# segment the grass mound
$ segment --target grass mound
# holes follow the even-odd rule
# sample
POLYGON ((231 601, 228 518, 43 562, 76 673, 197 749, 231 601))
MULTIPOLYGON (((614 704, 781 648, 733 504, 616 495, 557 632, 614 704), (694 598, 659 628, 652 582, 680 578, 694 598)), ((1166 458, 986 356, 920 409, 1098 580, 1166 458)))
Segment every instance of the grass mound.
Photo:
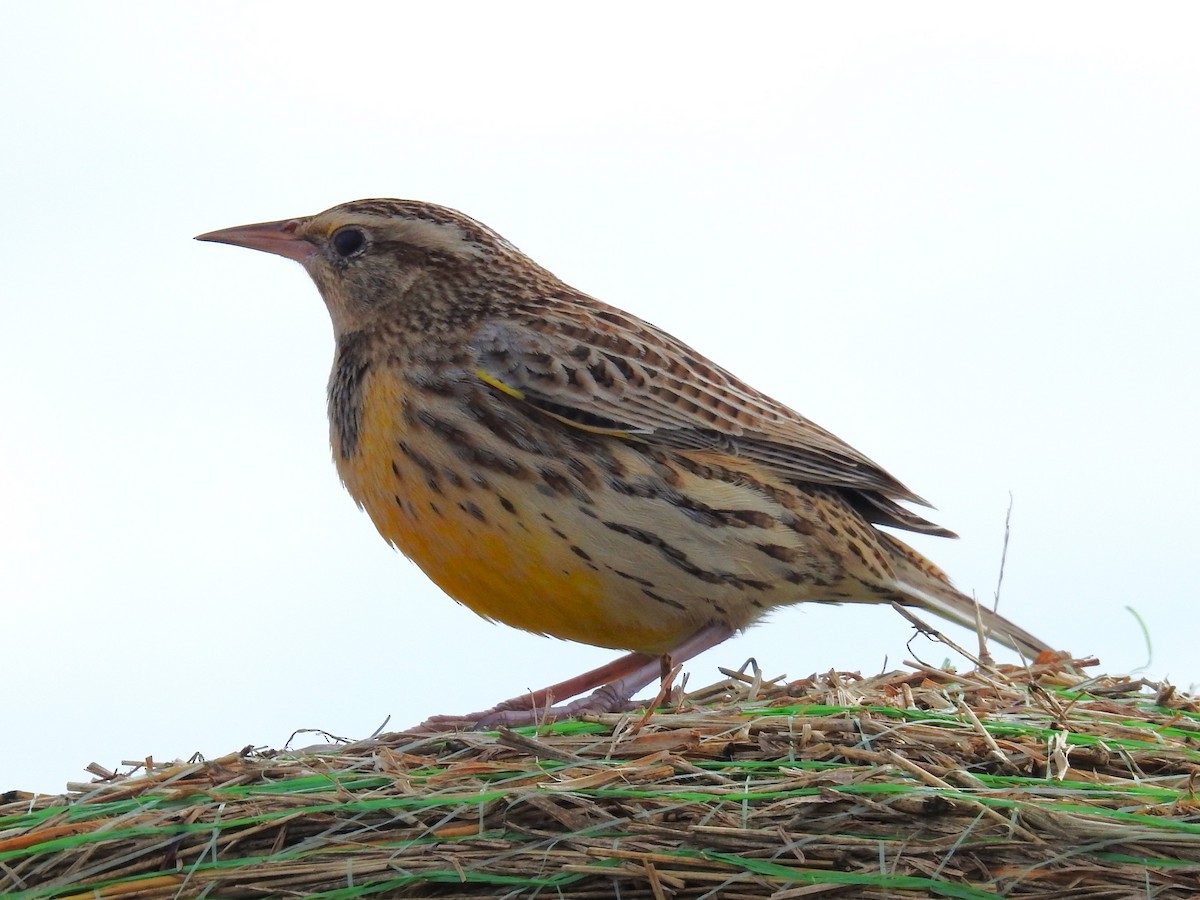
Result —
POLYGON ((400 734, 300 751, 246 750, 217 759, 146 765, 132 775, 111 775, 53 798, 11 792, 0 798, 0 893, 9 898, 356 897, 738 898, 861 897, 1200 897, 1200 704, 1170 687, 1124 677, 1086 677, 1093 660, 1042 661, 1027 667, 982 666, 966 673, 918 665, 872 677, 834 672, 788 683, 738 672, 651 714, 631 713, 498 733, 400 734))

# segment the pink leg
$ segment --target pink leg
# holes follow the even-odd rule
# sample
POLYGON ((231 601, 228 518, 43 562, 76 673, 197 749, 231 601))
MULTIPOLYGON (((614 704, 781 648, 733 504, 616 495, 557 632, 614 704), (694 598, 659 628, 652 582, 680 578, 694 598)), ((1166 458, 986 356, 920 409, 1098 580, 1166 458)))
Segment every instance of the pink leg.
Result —
MULTIPOLYGON (((418 730, 448 730, 454 728, 488 728, 546 723, 583 714, 612 712, 623 709, 635 693, 658 678, 663 670, 663 657, 634 652, 588 672, 540 690, 501 702, 491 709, 465 716, 434 716, 422 723, 418 730), (559 706, 552 705, 555 700, 570 698, 594 688, 593 692, 587 696, 559 706)), ((735 630, 724 625, 710 624, 664 654, 672 665, 682 663, 731 637, 735 630)))

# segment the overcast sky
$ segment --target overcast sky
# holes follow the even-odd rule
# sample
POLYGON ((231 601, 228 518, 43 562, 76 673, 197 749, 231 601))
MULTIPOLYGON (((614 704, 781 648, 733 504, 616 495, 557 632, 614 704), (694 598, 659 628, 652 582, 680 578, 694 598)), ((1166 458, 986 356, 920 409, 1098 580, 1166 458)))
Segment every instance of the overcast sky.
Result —
MULTIPOLYGON (((448 599, 380 538, 339 485, 330 457, 323 396, 333 343, 325 308, 301 267, 279 258, 190 240, 204 230, 316 212, 348 199, 390 195, 452 205, 492 226, 569 283, 654 322, 852 443, 939 507, 936 518, 962 538, 913 540, 967 591, 992 597, 1011 492, 1012 532, 1000 610, 1054 644, 1102 659, 1102 670, 1198 683, 1196 562, 1200 145, 1199 13, 1193 4, 763 4, 718 16, 688 5, 208 3, 24 4, 6 7, 0 50, 4 106, 0 388, 7 423, 0 430, 0 787, 60 791, 91 762, 222 754, 249 744, 280 747, 297 727, 356 737, 437 714, 474 710, 613 658, 613 652, 543 639, 485 622, 448 599), (1152 656, 1127 605, 1137 609, 1153 639, 1152 656)), ((885 668, 909 658, 910 627, 889 609, 795 607, 689 664, 695 686, 754 655, 769 675, 885 668)), ((912 649, 935 663, 948 652, 919 638, 912 649)))

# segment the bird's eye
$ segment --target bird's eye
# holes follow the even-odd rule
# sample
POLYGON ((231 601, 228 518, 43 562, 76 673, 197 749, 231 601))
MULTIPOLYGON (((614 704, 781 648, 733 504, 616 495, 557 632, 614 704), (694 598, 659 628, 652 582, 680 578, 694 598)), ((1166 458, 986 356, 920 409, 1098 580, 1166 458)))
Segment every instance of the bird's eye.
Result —
POLYGON ((352 226, 346 226, 335 232, 331 238, 331 243, 335 252, 343 259, 349 259, 361 254, 366 249, 367 241, 365 233, 359 228, 352 226))

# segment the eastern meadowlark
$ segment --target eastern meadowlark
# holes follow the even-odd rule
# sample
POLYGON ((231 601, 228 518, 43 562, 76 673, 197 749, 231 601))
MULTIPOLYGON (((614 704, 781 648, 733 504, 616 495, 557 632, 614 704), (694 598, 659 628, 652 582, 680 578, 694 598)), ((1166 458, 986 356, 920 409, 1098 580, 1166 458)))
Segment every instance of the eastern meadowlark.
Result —
POLYGON ((566 285, 495 232, 457 211, 423 202, 376 199, 345 203, 317 215, 215 231, 199 238, 275 253, 301 263, 316 283, 332 318, 337 347, 327 394, 333 456, 343 483, 381 532, 450 596, 483 616, 535 633, 632 652, 613 663, 469 717, 482 724, 513 723, 620 707, 660 674, 665 657, 678 664, 756 622, 773 608, 800 602, 905 604, 973 628, 978 621, 1000 641, 1030 656, 1049 649, 1043 641, 958 592, 934 564, 876 525, 953 536, 902 505, 926 503, 864 455, 784 405, 760 393, 668 333, 566 285), (588 697, 549 707, 595 689, 588 697))

